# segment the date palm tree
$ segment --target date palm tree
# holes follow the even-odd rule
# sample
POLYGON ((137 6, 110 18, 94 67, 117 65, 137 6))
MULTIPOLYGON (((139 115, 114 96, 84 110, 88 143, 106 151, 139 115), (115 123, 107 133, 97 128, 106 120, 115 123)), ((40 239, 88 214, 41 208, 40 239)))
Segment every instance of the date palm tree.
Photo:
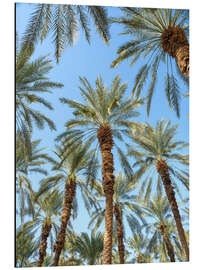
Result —
POLYGON ((25 236, 31 234, 29 233, 34 233, 34 235, 37 235, 37 231, 41 230, 40 238, 39 236, 37 239, 40 245, 39 246, 39 255, 37 264, 38 266, 42 266, 44 259, 46 255, 47 243, 47 239, 49 238, 50 239, 51 247, 53 246, 53 241, 58 230, 59 229, 57 223, 57 216, 62 205, 62 194, 57 190, 52 191, 54 192, 49 192, 45 193, 40 196, 37 197, 37 200, 35 197, 35 207, 36 209, 34 217, 32 221, 29 221, 25 223, 24 228, 24 232, 25 236), (53 235, 53 229, 55 233, 53 235))
POLYGON ((57 151, 55 153, 57 156, 58 160, 52 159, 53 170, 58 172, 55 176, 44 179, 39 190, 38 195, 42 194, 48 190, 54 189, 59 186, 65 182, 65 191, 63 185, 63 195, 64 193, 63 207, 61 217, 61 223, 59 232, 57 236, 56 242, 54 246, 54 252, 55 252, 53 265, 56 266, 58 265, 61 252, 64 247, 67 228, 69 221, 71 216, 76 217, 77 203, 76 190, 77 186, 80 187, 82 197, 84 201, 86 208, 89 211, 94 204, 93 198, 91 199, 89 190, 87 189, 86 182, 88 180, 78 177, 81 176, 90 177, 95 177, 94 173, 96 172, 98 165, 97 161, 98 160, 94 159, 94 163, 89 164, 94 154, 94 150, 90 151, 88 143, 83 146, 81 142, 78 142, 77 145, 72 142, 72 147, 67 150, 69 151, 63 151, 63 148, 59 146, 56 146, 57 151), (71 214, 72 207, 75 211, 71 214))
POLYGON ((31 135, 33 128, 33 122, 39 129, 43 129, 45 124, 47 124, 51 130, 56 130, 55 126, 53 121, 39 111, 34 109, 33 105, 37 104, 42 105, 48 109, 53 110, 53 108, 46 98, 46 99, 37 94, 48 93, 52 93, 51 89, 63 87, 63 84, 53 82, 46 76, 53 67, 50 60, 46 56, 40 57, 35 60, 30 60, 30 56, 22 49, 17 51, 16 58, 16 131, 20 134, 25 145, 27 149, 29 156, 31 155, 31 135))
MULTIPOLYGON (((126 83, 121 84, 119 76, 116 76, 111 85, 109 91, 103 83, 101 77, 98 77, 96 81, 96 88, 94 90, 89 82, 86 78, 79 78, 82 85, 79 89, 83 99, 84 99, 84 103, 75 101, 65 98, 61 98, 61 102, 66 104, 73 109, 73 114, 76 118, 67 121, 66 126, 67 130, 65 132, 58 136, 58 140, 62 140, 68 149, 69 145, 69 137, 74 138, 75 141, 82 139, 83 141, 93 143, 96 139, 98 140, 102 158, 102 185, 106 200, 105 217, 104 247, 103 256, 103 264, 111 264, 112 260, 112 234, 113 216, 114 172, 114 165, 112 149, 115 144, 114 137, 123 140, 122 136, 123 130, 122 128, 126 128, 137 125, 132 119, 138 115, 136 108, 140 106, 143 102, 139 99, 133 100, 128 100, 123 97, 126 90, 126 83)), ((122 155, 121 161, 124 161, 124 156, 122 155)), ((124 166, 130 170, 129 166, 126 167, 126 161, 124 166)), ((120 148, 116 148, 121 152, 120 148)))
POLYGON ((17 133, 16 144, 16 192, 17 194, 16 198, 19 199, 19 205, 17 205, 17 214, 21 215, 20 216, 21 224, 22 226, 24 222, 24 218, 25 214, 32 215, 33 218, 35 210, 34 204, 35 192, 33 188, 29 178, 29 174, 33 172, 42 174, 43 175, 47 175, 47 171, 41 167, 46 164, 49 159, 48 155, 45 153, 43 148, 39 148, 40 140, 31 141, 31 147, 32 153, 31 158, 27 159, 27 152, 25 148, 25 145, 22 140, 20 133, 17 133))
POLYGON ((88 265, 94 265, 98 264, 98 261, 101 256, 102 256, 103 246, 103 235, 101 232, 97 233, 96 234, 92 232, 90 237, 87 233, 83 233, 79 236, 78 236, 74 244, 73 249, 75 252, 79 254, 79 258, 83 259, 86 263, 88 265))
POLYGON ((168 256, 171 262, 175 262, 175 246, 177 242, 172 242, 173 239, 176 238, 176 232, 174 222, 171 218, 170 206, 166 197, 163 197, 162 192, 158 192, 153 198, 153 199, 147 202, 143 202, 143 209, 145 213, 147 218, 150 218, 150 220, 145 227, 146 231, 150 231, 152 234, 148 247, 149 252, 151 252, 152 248, 157 250, 160 245, 162 248, 161 261, 168 261, 168 256), (166 255, 165 249, 167 251, 166 255))
MULTIPOLYGON (((177 125, 170 127, 170 120, 165 122, 161 120, 157 122, 156 128, 154 128, 150 125, 146 124, 142 132, 136 131, 132 132, 130 136, 133 141, 136 145, 136 149, 129 149, 129 155, 135 157, 136 159, 134 166, 140 166, 136 174, 139 178, 147 172, 151 173, 146 177, 142 184, 141 193, 143 193, 144 188, 147 187, 145 199, 149 197, 150 190, 154 181, 153 172, 151 169, 155 169, 155 171, 159 176, 159 180, 161 178, 176 224, 181 244, 187 261, 189 260, 189 250, 181 220, 181 218, 177 202, 175 197, 174 186, 178 189, 174 180, 172 186, 172 175, 178 180, 187 188, 189 188, 187 175, 187 167, 189 163, 188 156, 187 154, 181 154, 181 150, 188 146, 188 144, 182 141, 175 140, 177 125), (178 168, 178 164, 184 167, 184 169, 178 168)), ((156 182, 159 186, 159 181, 156 182)))
MULTIPOLYGON (((132 179, 129 181, 128 177, 123 176, 121 171, 115 178, 113 201, 113 211, 116 222, 116 231, 118 250, 119 257, 120 261, 120 264, 124 264, 125 253, 124 236, 124 229, 123 224, 125 218, 133 233, 138 230, 144 222, 142 215, 142 210, 139 205, 136 201, 137 197, 134 195, 132 193, 137 185, 137 181, 132 181, 132 179)), ((105 218, 105 208, 103 202, 105 197, 101 185, 98 184, 93 187, 96 191, 95 197, 97 198, 100 208, 96 209, 92 214, 92 217, 90 221, 89 226, 90 227, 95 223, 94 230, 95 232, 99 227, 105 218)))
MULTIPOLYGON (((138 263, 148 263, 152 262, 152 258, 150 253, 149 253, 147 249, 149 242, 149 240, 147 234, 144 234, 140 232, 133 235, 133 237, 128 239, 127 242, 127 246, 131 249, 132 249, 135 256, 134 260, 138 263)), ((132 258, 132 263, 134 263, 133 260, 132 258)))
POLYGON ((40 38, 41 42, 46 38, 48 34, 52 33, 53 37, 53 42, 55 46, 55 56, 58 63, 59 59, 65 49, 67 45, 73 46, 79 34, 79 26, 84 31, 86 40, 90 43, 90 23, 92 19, 97 31, 104 41, 108 44, 110 38, 109 29, 109 24, 107 16, 107 10, 105 7, 97 6, 70 5, 52 4, 35 4, 33 12, 31 16, 23 37, 23 49, 28 49, 27 52, 32 52, 36 43, 40 38))
POLYGON ((144 59, 141 68, 139 69, 135 78, 135 83, 133 88, 132 95, 136 94, 137 98, 139 96, 147 79, 150 78, 150 83, 148 88, 147 101, 147 113, 149 116, 151 105, 151 103, 154 92, 157 79, 160 69, 165 73, 165 91, 169 106, 174 109, 179 118, 180 113, 179 104, 180 92, 176 75, 180 75, 187 82, 189 75, 189 41, 188 43, 189 28, 188 24, 189 18, 189 11, 187 10, 158 9, 142 8, 120 8, 123 12, 124 16, 120 18, 116 18, 112 19, 112 22, 122 24, 125 30, 120 34, 128 35, 132 39, 120 46, 117 51, 118 57, 112 62, 111 67, 116 67, 119 63, 128 58, 131 58, 131 65, 133 65, 142 55, 144 59))

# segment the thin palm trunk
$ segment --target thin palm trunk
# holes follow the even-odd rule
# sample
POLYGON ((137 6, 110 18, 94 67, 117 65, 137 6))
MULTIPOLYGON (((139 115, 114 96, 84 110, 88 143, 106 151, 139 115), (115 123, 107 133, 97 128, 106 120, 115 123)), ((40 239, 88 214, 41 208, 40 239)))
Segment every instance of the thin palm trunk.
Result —
POLYGON ((111 128, 107 126, 103 127, 98 128, 98 138, 100 146, 100 148, 102 156, 102 183, 105 196, 106 200, 105 219, 105 226, 103 248, 103 255, 102 264, 111 264, 112 262, 112 241, 113 219, 113 200, 114 188, 113 190, 114 182, 114 175, 113 173, 114 169, 113 156, 111 152, 111 150, 113 146, 113 141, 111 128))
POLYGON ((39 252, 38 267, 41 267, 43 262, 46 255, 47 241, 47 239, 50 233, 52 225, 50 224, 45 223, 42 227, 41 240, 40 248, 39 252))
POLYGON ((157 161, 156 168, 157 166, 157 171, 161 177, 165 190, 167 197, 171 207, 176 224, 180 240, 186 259, 186 261, 189 261, 189 250, 187 242, 185 236, 184 230, 182 225, 181 218, 176 200, 175 195, 171 182, 168 166, 166 162, 164 160, 160 159, 157 161))
POLYGON ((120 260, 120 264, 124 264, 124 260, 125 248, 123 241, 123 230, 121 214, 119 210, 119 206, 117 202, 114 206, 114 214, 116 218, 116 227, 117 235, 118 249, 120 260))
POLYGON ((75 197, 76 191, 76 183, 75 179, 69 179, 71 180, 66 182, 64 201, 64 207, 62 211, 62 213, 60 231, 57 238, 56 243, 54 247, 54 251, 55 253, 53 266, 57 266, 58 264, 61 252, 64 247, 65 242, 66 230, 68 222, 70 218, 71 214, 72 203, 75 197))
POLYGON ((173 246, 171 243, 170 239, 167 236, 165 232, 165 225, 161 225, 160 228, 164 243, 165 243, 167 251, 169 257, 171 262, 175 262, 175 258, 173 246))

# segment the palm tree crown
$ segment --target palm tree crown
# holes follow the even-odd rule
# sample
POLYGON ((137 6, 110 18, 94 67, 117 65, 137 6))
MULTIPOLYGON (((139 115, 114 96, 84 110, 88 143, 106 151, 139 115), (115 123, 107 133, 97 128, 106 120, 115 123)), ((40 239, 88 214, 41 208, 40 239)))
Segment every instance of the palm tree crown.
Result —
POLYGON ((52 69, 51 61, 47 59, 47 56, 41 57, 34 61, 30 61, 30 56, 22 49, 17 52, 16 59, 16 129, 20 134, 25 143, 30 155, 31 153, 30 144, 31 138, 31 133, 33 129, 33 121, 39 129, 43 129, 46 122, 51 130, 55 130, 56 129, 53 121, 39 111, 33 108, 33 104, 40 104, 53 111, 53 108, 49 102, 42 97, 36 94, 47 93, 52 93, 51 89, 56 88, 60 88, 64 86, 62 84, 53 82, 49 80, 47 76, 48 72, 52 69))
POLYGON ((155 9, 143 8, 121 8, 125 16, 112 19, 112 22, 121 24, 126 28, 122 34, 132 36, 133 39, 120 46, 117 52, 118 56, 116 60, 114 60, 111 66, 115 67, 123 60, 132 57, 131 64, 132 66, 142 55, 144 59, 144 63, 137 73, 132 94, 138 96, 139 96, 146 81, 149 77, 151 82, 149 86, 147 98, 147 113, 149 114, 153 95, 157 78, 158 69, 162 61, 166 66, 166 70, 162 69, 166 73, 165 90, 169 106, 175 110, 178 117, 180 114, 179 103, 180 93, 176 74, 179 74, 183 79, 187 81, 185 74, 189 75, 189 44, 187 38, 189 30, 188 21, 188 10, 155 9), (184 61, 184 65, 180 60, 180 53, 184 61), (177 72, 173 71, 175 67, 177 72), (174 63, 173 59, 177 59, 174 63), (176 68, 178 64, 180 68, 176 68))
MULTIPOLYGON (((148 124, 145 124, 141 133, 136 131, 131 133, 130 137, 136 145, 136 148, 130 145, 128 154, 136 159, 134 166, 138 168, 136 172, 138 179, 146 173, 147 177, 143 179, 142 185, 140 187, 140 194, 147 200, 151 193, 151 189, 154 181, 157 179, 157 189, 161 184, 160 177, 156 178, 152 176, 154 176, 154 169, 156 172, 157 160, 165 159, 168 165, 170 173, 174 176, 176 180, 180 181, 186 189, 189 189, 188 176, 187 168, 189 164, 188 154, 181 154, 179 151, 189 146, 185 142, 176 140, 175 137, 178 125, 170 126, 170 121, 159 120, 155 128, 148 124), (177 166, 179 163, 180 167, 177 166)), ((179 195, 180 194, 178 186, 174 180, 173 185, 176 189, 179 195)))
POLYGON ((58 63, 60 57, 67 45, 72 46, 76 40, 79 33, 79 27, 80 25, 85 34, 86 39, 90 44, 90 17, 93 20, 97 31, 107 44, 110 38, 109 29, 109 23, 107 17, 107 11, 105 7, 93 6, 70 5, 50 4, 38 4, 32 14, 28 25, 25 32, 23 39, 23 48, 27 48, 31 53, 34 47, 34 46, 39 39, 43 41, 50 32, 52 32, 54 37, 53 41, 55 46, 55 55, 58 63))

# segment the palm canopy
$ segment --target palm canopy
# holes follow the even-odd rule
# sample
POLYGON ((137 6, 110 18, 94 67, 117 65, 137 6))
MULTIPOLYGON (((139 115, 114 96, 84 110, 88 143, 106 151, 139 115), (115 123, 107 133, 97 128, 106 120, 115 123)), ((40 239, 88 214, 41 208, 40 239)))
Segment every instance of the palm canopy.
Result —
POLYGON ((45 122, 49 127, 52 131, 56 129, 53 121, 39 111, 33 108, 33 105, 37 104, 42 105, 51 110, 54 110, 50 103, 38 94, 48 93, 52 93, 51 89, 63 87, 63 84, 53 82, 46 76, 53 67, 50 60, 47 59, 47 56, 44 56, 32 61, 30 60, 30 56, 22 49, 17 52, 16 59, 16 129, 20 134, 25 143, 30 154, 31 151, 30 146, 31 135, 33 128, 33 121, 39 129, 43 129, 45 122))
POLYGON ((37 4, 30 18, 30 20, 23 37, 23 48, 25 48, 32 52, 34 46, 40 38, 41 42, 42 42, 50 32, 53 34, 53 40, 55 47, 55 54, 57 62, 65 49, 67 45, 72 46, 75 42, 79 34, 79 26, 84 31, 86 40, 90 43, 90 23, 92 19, 96 29, 99 34, 107 44, 110 38, 109 28, 109 24, 107 16, 107 10, 105 7, 93 6, 71 5, 49 4, 37 4))
MULTIPOLYGON (((87 189, 87 183, 88 179, 95 178, 97 172, 98 164, 97 160, 94 159, 94 155, 95 149, 89 151, 89 145, 87 144, 83 145, 81 142, 77 142, 77 145, 73 143, 71 148, 65 151, 64 151, 62 147, 57 144, 55 154, 57 158, 55 159, 52 158, 50 161, 53 165, 52 170, 57 173, 53 176, 46 178, 42 180, 40 188, 38 192, 38 196, 41 194, 45 193, 49 190, 55 189, 57 187, 64 191, 64 184, 70 179, 74 179, 79 187, 81 192, 82 197, 86 208, 89 212, 90 208, 95 205, 94 201, 91 196, 91 192, 87 189)), ((78 210, 77 195, 73 201, 73 218, 77 218, 77 208, 78 210)))
POLYGON ((34 216, 34 203, 35 193, 33 189, 29 178, 29 174, 33 172, 42 174, 47 176, 47 171, 41 167, 46 164, 49 159, 48 155, 44 151, 43 153, 44 148, 39 148, 40 140, 31 141, 31 145, 32 153, 31 158, 27 159, 27 154, 25 146, 19 133, 17 133, 16 144, 16 187, 17 199, 19 199, 20 212, 18 214, 20 215, 21 223, 23 223, 25 213, 26 214, 34 216))
POLYGON ((27 235, 34 234, 34 235, 39 247, 41 234, 36 233, 38 232, 42 229, 43 225, 49 225, 53 226, 53 230, 50 231, 50 237, 49 235, 51 251, 53 248, 54 241, 58 232, 59 228, 57 224, 58 221, 57 217, 62 206, 62 193, 60 192, 56 189, 56 190, 42 194, 42 195, 37 197, 35 201, 35 205, 36 209, 34 217, 32 221, 29 221, 24 224, 24 234, 27 235))
POLYGON ((121 8, 124 14, 124 16, 120 18, 113 18, 112 22, 118 23, 124 26, 124 31, 120 34, 127 35, 133 38, 119 47, 117 51, 118 57, 112 62, 111 67, 116 67, 119 63, 128 58, 131 58, 131 67, 142 55, 143 59, 143 64, 137 73, 132 93, 138 97, 141 93, 142 89, 148 78, 150 78, 150 83, 148 87, 147 102, 147 113, 149 117, 151 103, 155 88, 157 79, 157 74, 159 74, 159 66, 165 74, 165 93, 169 106, 174 109, 179 118, 180 112, 179 104, 180 102, 180 91, 177 78, 177 75, 188 82, 187 76, 181 73, 174 58, 176 54, 177 49, 184 44, 188 45, 187 37, 189 33, 189 27, 188 22, 189 18, 189 14, 188 10, 157 9, 141 8, 121 8))
POLYGON ((189 190, 188 175, 188 168, 189 163, 188 154, 182 154, 180 151, 189 146, 185 142, 176 140, 175 136, 177 132, 178 125, 170 126, 170 121, 159 120, 157 123, 155 128, 148 124, 145 124, 142 131, 133 130, 129 136, 136 145, 129 147, 128 155, 134 157, 136 160, 133 167, 137 167, 136 174, 139 180, 141 176, 145 176, 140 187, 140 196, 144 196, 145 200, 146 200, 150 197, 153 183, 157 182, 157 189, 161 184, 161 180, 158 175, 158 178, 154 177, 154 173, 157 173, 156 168, 156 164, 157 160, 164 159, 166 160, 171 175, 175 177, 175 179, 172 178, 173 185, 181 198, 178 185, 176 184, 176 180, 180 181, 185 188, 189 190))
MULTIPOLYGON (((113 197, 114 205, 117 204, 119 205, 119 211, 121 215, 122 223, 124 218, 125 218, 133 234, 140 230, 141 224, 145 223, 142 214, 142 210, 137 202, 137 196, 132 194, 137 185, 137 181, 132 181, 132 179, 122 175, 121 171, 116 177, 116 180, 114 186, 114 193, 113 197)), ((92 227, 94 223, 94 231, 96 231, 100 226, 105 217, 104 199, 105 199, 104 193, 102 187, 99 183, 95 183, 94 188, 95 198, 97 199, 97 203, 99 207, 92 213, 90 222, 88 227, 92 227)))
POLYGON ((162 196, 162 190, 159 190, 157 194, 153 196, 152 200, 148 201, 142 201, 142 205, 144 213, 148 221, 143 227, 148 235, 150 239, 147 249, 148 253, 154 252, 155 258, 159 257, 160 261, 165 262, 163 261, 168 261, 167 251, 162 236, 162 227, 164 227, 164 233, 171 243, 174 249, 175 249, 183 255, 181 247, 179 242, 177 238, 178 238, 176 227, 173 218, 171 214, 171 210, 170 205, 166 197, 162 196))
POLYGON ((102 255, 103 247, 103 234, 100 232, 96 233, 96 234, 92 232, 90 237, 87 233, 82 233, 81 235, 77 237, 72 248, 73 251, 79 254, 79 258, 84 259, 88 266, 89 265, 94 265, 99 263, 99 261, 97 260, 101 259, 102 255))
MULTIPOLYGON (((99 128, 110 127, 113 137, 123 142, 123 135, 129 127, 139 127, 138 123, 134 122, 134 118, 140 115, 136 109, 142 105, 143 101, 138 97, 136 100, 124 99, 124 95, 126 91, 127 87, 126 83, 121 83, 120 77, 117 75, 114 79, 109 89, 104 84, 100 76, 97 77, 95 90, 94 90, 86 78, 79 78, 82 85, 79 89, 84 102, 83 103, 65 98, 60 99, 62 103, 66 104, 73 109, 73 115, 76 117, 67 121, 65 125, 67 130, 57 137, 57 141, 62 141, 66 148, 71 147, 73 138, 76 142, 82 139, 88 143, 93 143, 97 138, 97 133, 99 128)), ((125 173, 132 174, 132 170, 120 148, 115 144, 122 164, 125 171, 125 173)))

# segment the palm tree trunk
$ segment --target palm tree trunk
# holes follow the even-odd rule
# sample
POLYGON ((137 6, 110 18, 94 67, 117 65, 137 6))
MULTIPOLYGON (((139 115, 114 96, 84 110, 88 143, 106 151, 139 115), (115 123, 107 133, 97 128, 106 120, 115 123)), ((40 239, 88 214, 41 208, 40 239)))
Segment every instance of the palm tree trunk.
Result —
POLYGON ((162 39, 162 46, 163 50, 171 56, 175 58, 180 71, 183 75, 187 75, 189 78, 189 44, 185 33, 182 28, 178 25, 174 26, 170 26, 163 32, 161 37, 162 39))
POLYGON ((104 243, 102 264, 111 264, 112 262, 112 240, 113 220, 113 197, 114 191, 113 187, 114 183, 114 177, 113 173, 114 169, 113 156, 111 152, 111 150, 113 146, 113 141, 111 128, 107 126, 103 126, 105 127, 100 127, 98 130, 97 136, 99 141, 101 153, 102 155, 102 184, 106 200, 105 219, 105 220, 104 243))
POLYGON ((46 256, 47 240, 48 237, 50 233, 52 225, 50 224, 45 223, 42 227, 41 240, 40 248, 39 252, 38 267, 41 267, 44 260, 45 255, 46 256))
POLYGON ((187 242, 185 236, 184 230, 182 225, 181 218, 176 200, 174 191, 172 186, 167 163, 164 160, 160 159, 157 161, 156 168, 157 166, 157 171, 161 177, 169 203, 170 203, 173 214, 176 224, 180 240, 186 259, 186 261, 189 261, 189 250, 187 242))
POLYGON ((120 260, 120 264, 124 264, 124 260, 125 248, 123 241, 123 230, 121 214, 119 210, 119 205, 117 202, 114 206, 114 214, 116 218, 116 228, 117 234, 118 248, 120 260))
POLYGON ((186 45, 179 47, 176 52, 176 61, 180 70, 183 75, 187 75, 189 78, 189 46, 187 43, 186 45))
POLYGON ((66 230, 68 222, 70 218, 71 214, 72 203, 75 197, 76 189, 76 183, 75 179, 70 179, 70 181, 67 181, 66 184, 65 188, 64 205, 62 212, 61 222, 60 231, 57 238, 56 243, 54 247, 54 251, 55 253, 53 266, 57 266, 58 264, 61 252, 64 247, 65 242, 66 230))
POLYGON ((175 262, 175 259, 174 250, 169 238, 167 236, 165 232, 165 227, 166 227, 165 225, 161 225, 160 228, 163 239, 167 249, 167 252, 171 262, 175 262))

